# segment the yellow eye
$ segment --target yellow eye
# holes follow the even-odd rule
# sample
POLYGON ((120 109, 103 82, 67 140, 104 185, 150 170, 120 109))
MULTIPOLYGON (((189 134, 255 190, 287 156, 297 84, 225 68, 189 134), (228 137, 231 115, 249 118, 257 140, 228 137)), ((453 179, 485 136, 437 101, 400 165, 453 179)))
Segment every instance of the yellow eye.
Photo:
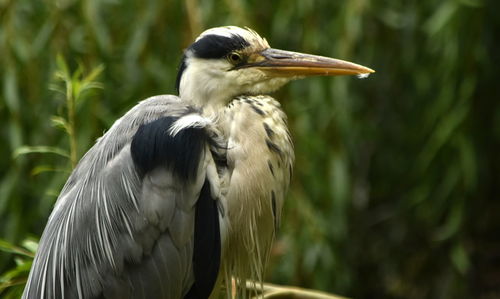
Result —
POLYGON ((230 52, 227 57, 228 61, 232 63, 233 64, 237 64, 242 62, 243 58, 241 54, 237 52, 230 52))

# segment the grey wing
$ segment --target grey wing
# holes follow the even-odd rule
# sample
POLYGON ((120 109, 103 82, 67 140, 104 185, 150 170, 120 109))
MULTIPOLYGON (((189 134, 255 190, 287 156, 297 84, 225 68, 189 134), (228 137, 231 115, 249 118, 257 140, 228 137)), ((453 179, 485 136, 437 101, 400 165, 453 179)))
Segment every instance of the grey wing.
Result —
MULTIPOLYGON (((180 298, 193 291, 196 279, 193 267, 193 252, 195 245, 195 221, 200 213, 218 228, 217 208, 210 195, 206 181, 206 167, 208 159, 207 134, 203 127, 190 128, 180 131, 175 138, 169 135, 168 128, 183 115, 194 113, 192 109, 181 104, 177 98, 172 96, 159 96, 142 102, 114 124, 111 128, 82 159, 70 177, 59 197, 42 236, 23 297, 30 298, 180 298), (208 207, 205 212, 195 211, 200 198, 204 198, 208 207)), ((220 255, 220 240, 212 235, 211 246, 215 253, 220 255)), ((216 263, 215 277, 218 270, 218 259, 216 263)))

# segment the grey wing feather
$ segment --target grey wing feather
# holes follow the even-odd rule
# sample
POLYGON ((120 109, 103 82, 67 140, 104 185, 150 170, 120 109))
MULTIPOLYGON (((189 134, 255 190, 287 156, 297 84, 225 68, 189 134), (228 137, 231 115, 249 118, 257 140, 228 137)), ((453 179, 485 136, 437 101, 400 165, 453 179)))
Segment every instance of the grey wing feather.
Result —
POLYGON ((60 195, 42 236, 24 294, 22 298, 94 298, 104 296, 108 298, 179 298, 185 294, 193 282, 192 262, 194 207, 199 192, 203 185, 204 177, 188 183, 180 183, 169 169, 159 169, 142 176, 137 171, 131 156, 130 141, 140 125, 162 117, 180 115, 190 109, 173 96, 158 96, 141 102, 117 122, 112 127, 83 158, 68 180, 60 195))

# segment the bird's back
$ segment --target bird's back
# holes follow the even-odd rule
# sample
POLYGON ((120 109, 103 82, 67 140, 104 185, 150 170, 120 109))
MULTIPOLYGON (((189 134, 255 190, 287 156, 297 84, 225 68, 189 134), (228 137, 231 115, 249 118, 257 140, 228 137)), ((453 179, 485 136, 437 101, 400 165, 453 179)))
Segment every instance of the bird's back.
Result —
MULTIPOLYGON (((158 96, 141 102, 113 125, 111 129, 87 152, 69 178, 58 199, 42 236, 23 297, 30 298, 180 298, 188 292, 194 283, 193 259, 196 204, 205 202, 209 222, 217 219, 217 209, 212 200, 204 169, 207 137, 203 128, 181 131, 174 140, 168 134, 168 129, 179 117, 196 112, 173 96, 158 96), (186 151, 184 146, 189 146, 191 151, 186 151)), ((213 240, 213 256, 217 255, 217 240, 213 240)))

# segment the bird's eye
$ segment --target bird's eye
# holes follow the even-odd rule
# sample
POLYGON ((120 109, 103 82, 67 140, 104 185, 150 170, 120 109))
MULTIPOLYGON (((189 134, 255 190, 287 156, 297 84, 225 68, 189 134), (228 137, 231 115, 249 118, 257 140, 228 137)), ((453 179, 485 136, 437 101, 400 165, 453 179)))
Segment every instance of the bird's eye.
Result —
POLYGON ((238 63, 242 62, 243 58, 241 54, 237 52, 231 52, 227 57, 228 61, 234 64, 238 64, 238 63))

